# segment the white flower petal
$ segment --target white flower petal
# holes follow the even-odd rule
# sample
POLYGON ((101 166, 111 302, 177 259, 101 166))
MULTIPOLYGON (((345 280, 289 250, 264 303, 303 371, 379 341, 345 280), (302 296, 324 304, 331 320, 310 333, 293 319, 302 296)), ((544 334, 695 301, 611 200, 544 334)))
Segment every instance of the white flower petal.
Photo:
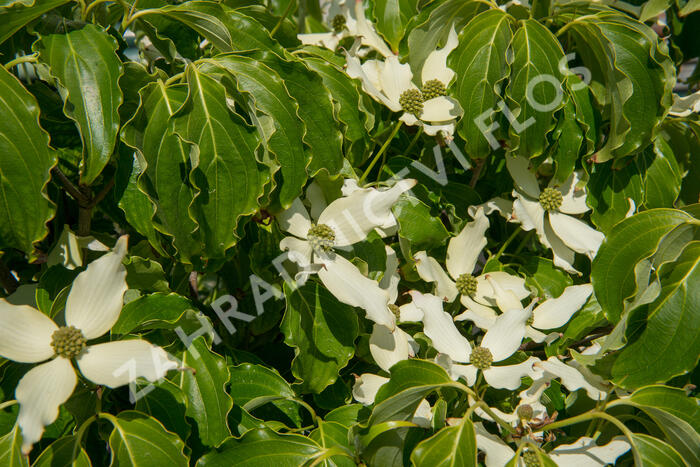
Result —
POLYGON ((568 247, 577 252, 586 255, 591 259, 595 256, 601 244, 605 237, 604 234, 587 225, 586 223, 568 215, 557 212, 549 212, 549 220, 554 231, 557 235, 568 247))
POLYGON ((15 392, 15 397, 20 406, 17 422, 22 430, 23 441, 22 450, 25 456, 31 451, 33 444, 40 440, 45 428, 56 420, 59 408, 72 394, 77 382, 76 374, 69 360, 59 357, 35 367, 25 374, 19 382, 15 392))
POLYGON ((485 232, 489 226, 489 221, 481 208, 475 212, 474 221, 468 222, 459 234, 451 239, 448 245, 446 260, 446 267, 449 273, 453 278, 457 278, 462 274, 470 274, 474 271, 479 255, 487 243, 485 232))
POLYGON ((519 307, 520 301, 530 296, 530 292, 525 284, 525 280, 519 276, 515 276, 503 271, 493 271, 477 277, 477 290, 474 298, 477 302, 490 305, 496 305, 499 299, 497 291, 495 287, 498 287, 501 295, 500 300, 505 301, 503 311, 509 309, 508 302, 512 302, 512 306, 519 307))
POLYGON ((562 193, 562 204, 559 209, 561 211, 567 214, 581 214, 591 210, 586 204, 586 194, 585 190, 575 188, 581 179, 579 174, 577 172, 573 172, 569 178, 562 185, 556 188, 562 193))
POLYGON ((513 208, 513 202, 499 197, 495 197, 488 201, 479 205, 470 206, 467 211, 473 218, 478 208, 483 208, 485 214, 488 215, 492 214, 493 212, 497 212, 507 219, 511 219, 513 208))
MULTIPOLYGON (((385 57, 391 56, 392 52, 386 44, 376 32, 372 24, 366 18, 364 12, 364 3, 361 1, 356 1, 354 10, 356 23, 356 34, 362 38, 362 45, 364 45, 372 48, 385 57)), ((353 0, 345 0, 349 2, 353 0)))
POLYGON ((325 33, 320 33, 298 34, 297 37, 302 44, 307 45, 314 45, 324 47, 334 51, 337 47, 340 40, 345 34, 337 34, 334 32, 329 32, 325 33))
POLYGON ((527 310, 521 309, 513 309, 505 312, 497 317, 496 321, 486 333, 480 345, 489 349, 493 357, 493 361, 497 362, 505 359, 517 351, 525 334, 526 324, 530 314, 527 310))
POLYGON ((410 113, 405 112, 400 116, 399 120, 403 122, 407 125, 410 126, 421 125, 422 123, 416 116, 410 113))
POLYGON ((360 80, 364 91, 376 100, 385 105, 394 112, 400 111, 401 107, 398 102, 394 102, 387 98, 381 91, 379 76, 379 72, 380 62, 372 63, 372 72, 376 72, 376 77, 368 75, 366 64, 361 64, 358 58, 346 52, 346 73, 352 78, 360 80))
POLYGON ((423 428, 430 428, 432 419, 432 410, 430 405, 427 400, 423 399, 419 404, 416 410, 413 415, 412 422, 419 426, 423 428))
POLYGON ((546 301, 534 309, 532 326, 539 329, 555 329, 560 327, 567 323, 571 318, 587 301, 593 290, 591 284, 584 284, 567 287, 558 298, 550 299, 546 301))
POLYGON ((364 405, 369 405, 373 404, 377 393, 381 386, 388 382, 389 378, 369 373, 365 373, 358 377, 356 379, 352 392, 354 399, 364 405))
POLYGON ((66 224, 56 244, 48 254, 46 263, 48 267, 61 264, 68 269, 72 270, 83 266, 83 261, 81 247, 78 237, 73 233, 66 224))
POLYGON ((308 241, 289 236, 282 239, 279 245, 281 251, 288 251, 288 256, 289 260, 304 268, 310 265, 312 261, 312 257, 313 249, 308 241))
POLYGON ((467 309, 466 311, 456 316, 454 321, 461 321, 468 320, 474 323, 478 327, 483 330, 488 330, 495 322, 498 315, 494 310, 471 300, 468 296, 461 296, 461 302, 467 309))
POLYGON ((381 68, 379 76, 381 83, 381 90, 391 102, 399 104, 399 99, 402 93, 410 89, 416 89, 412 82, 413 75, 409 65, 400 63, 398 57, 392 55, 387 57, 384 63, 384 67, 381 68))
POLYGON ((478 449, 486 454, 484 461, 486 467, 502 467, 508 463, 515 455, 515 451, 509 446, 499 437, 488 432, 481 423, 475 423, 476 439, 478 449))
POLYGON ((0 298, 0 356, 20 363, 36 363, 47 359, 54 355, 54 351, 51 345, 51 336, 59 327, 48 317, 34 308, 24 305, 14 305, 0 298))
POLYGON ((144 340, 136 339, 110 342, 88 346, 77 360, 81 373, 95 384, 107 386, 113 388, 128 384, 141 377, 153 382, 163 378, 169 370, 178 368, 178 363, 172 360, 162 348, 151 344, 144 340))
POLYGON ((471 346, 469 342, 459 331, 456 327, 451 315, 443 310, 442 306, 443 302, 440 298, 430 294, 422 294, 416 291, 409 291, 413 301, 423 312, 424 334, 432 340, 433 347, 441 353, 448 355, 453 361, 460 362, 468 362, 471 352, 471 346))
POLYGON ((540 192, 539 184, 534 173, 529 168, 529 161, 527 158, 519 156, 506 156, 506 165, 509 172, 515 183, 517 190, 534 199, 538 199, 540 192))
POLYGON ((417 271, 422 280, 429 282, 435 282, 436 286, 435 294, 451 303, 459 293, 454 283, 440 265, 434 258, 428 256, 424 250, 415 254, 414 258, 417 271))
POLYGON ((368 234, 375 228, 393 224, 395 220, 391 208, 405 191, 409 190, 416 184, 416 180, 410 179, 403 179, 387 190, 368 190, 356 191, 349 196, 340 198, 329 204, 319 217, 319 224, 324 224, 332 228, 335 234, 335 241, 334 246, 347 246, 365 239, 368 234))
POLYGON ((398 287, 400 280, 399 269, 399 261, 395 251, 390 246, 385 246, 386 256, 386 264, 384 273, 379 283, 380 287, 388 292, 389 296, 389 302, 394 303, 398 297, 398 287))
POLYGON ((122 264, 127 248, 127 237, 122 235, 117 242, 112 252, 106 254, 88 265, 87 269, 79 274, 74 281, 66 303, 65 312, 66 323, 80 329, 88 340, 98 337, 108 332, 118 319, 123 303, 123 295, 127 289, 126 278, 126 269, 122 264))
POLYGON ((281 229, 299 238, 306 239, 309 230, 312 226, 312 224, 307 210, 300 199, 296 198, 288 209, 281 212, 277 217, 281 229))
POLYGON ((455 122, 443 124, 431 124, 423 123, 423 129, 424 133, 429 136, 434 136, 440 133, 451 136, 454 132, 455 128, 455 122))
POLYGON ((544 237, 544 230, 543 225, 545 214, 546 213, 538 201, 534 201, 514 192, 515 198, 513 202, 513 220, 520 223, 523 230, 528 231, 535 229, 541 241, 545 246, 549 247, 549 245, 544 237))
POLYGON ((628 441, 622 435, 614 438, 607 444, 603 446, 598 446, 593 438, 583 437, 572 443, 558 446, 547 455, 558 465, 563 466, 590 467, 603 467, 609 464, 615 464, 616 459, 621 455, 627 452, 631 447, 628 441))
POLYGON ((491 387, 502 389, 514 390, 521 386, 521 377, 530 376, 533 374, 533 365, 541 360, 535 357, 530 357, 529 359, 521 363, 515 365, 501 366, 493 366, 483 371, 484 378, 491 387))
POLYGON ((573 267, 575 256, 575 252, 566 245, 557 235, 552 228, 548 217, 546 217, 543 224, 544 232, 544 236, 539 238, 541 241, 546 238, 546 242, 542 242, 546 246, 552 249, 553 255, 553 263, 555 266, 563 269, 570 273, 580 275, 580 272, 573 267))
POLYGON ((473 386, 476 382, 478 371, 473 365, 466 365, 455 363, 452 360, 447 354, 438 354, 435 358, 435 362, 446 370, 452 379, 456 381, 462 378, 466 381, 468 386, 473 386))
POLYGON ((319 270, 318 275, 327 289, 340 301, 351 306, 359 307, 365 310, 367 318, 377 324, 381 324, 392 330, 395 326, 395 315, 388 309, 389 297, 387 292, 379 287, 378 283, 366 277, 348 260, 337 254, 333 254, 320 259, 324 267, 319 270))
POLYGON ((437 79, 448 88, 455 74, 454 71, 449 68, 446 63, 448 55, 459 45, 459 40, 453 24, 450 29, 445 46, 441 49, 437 49, 429 54, 423 65, 421 73, 422 83, 424 84, 428 81, 437 79))
POLYGON ((514 309, 522 309, 522 305, 520 301, 512 290, 502 288, 499 284, 499 282, 492 277, 491 272, 479 277, 477 288, 477 294, 480 288, 482 291, 486 288, 482 285, 484 281, 479 279, 484 279, 492 288, 494 295, 490 296, 481 295, 476 297, 478 299, 488 299, 487 302, 492 302, 493 299, 499 308, 503 312, 514 309))
POLYGON ((552 341, 556 340, 557 334, 555 333, 548 335, 536 329, 531 326, 527 326, 526 331, 525 338, 529 338, 535 342, 540 343, 546 340, 552 341))
POLYGON ((407 334, 397 326, 393 330, 381 325, 375 324, 369 340, 369 344, 370 352, 379 367, 388 372, 392 366, 400 361, 405 360, 413 354, 413 349, 409 346, 408 341, 407 334))
POLYGON ((423 109, 419 116, 422 121, 434 123, 437 122, 448 122, 457 118, 463 113, 458 101, 447 96, 439 96, 423 102, 423 109))
POLYGON ((594 400, 601 400, 605 398, 606 393, 602 387, 598 384, 594 385, 590 380, 589 382, 580 371, 572 366, 560 361, 555 355, 546 360, 537 364, 541 369, 560 379, 561 383, 570 391, 575 391, 579 389, 584 389, 589 397, 594 400))
POLYGON ((423 320, 423 311, 415 305, 412 301, 411 303, 405 304, 399 307, 400 315, 400 322, 419 322, 423 320))

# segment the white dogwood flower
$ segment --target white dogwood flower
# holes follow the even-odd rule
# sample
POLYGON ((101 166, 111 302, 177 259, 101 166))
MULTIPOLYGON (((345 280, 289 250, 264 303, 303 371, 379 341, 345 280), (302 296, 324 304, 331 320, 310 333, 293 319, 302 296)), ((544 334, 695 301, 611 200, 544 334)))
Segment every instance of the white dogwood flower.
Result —
POLYGON ((21 363, 42 363, 25 374, 16 387, 15 395, 20 407, 17 422, 22 431, 23 439, 22 451, 28 455, 34 443, 41 439, 45 427, 56 420, 59 408, 71 395, 77 383, 75 364, 84 377, 96 384, 114 388, 128 384, 140 377, 155 381, 165 376, 167 371, 179 367, 163 349, 140 339, 118 341, 87 345, 88 341, 105 335, 118 320, 123 303, 123 294, 127 290, 125 269, 122 262, 127 250, 127 236, 119 239, 113 251, 92 262, 74 281, 65 306, 65 326, 59 326, 50 318, 32 307, 11 304, 0 298, 0 356, 21 363))
MULTIPOLYGON (((557 329, 565 325, 573 316, 587 301, 593 290, 591 284, 584 284, 566 287, 559 297, 549 299, 541 303, 532 310, 532 314, 527 323, 525 336, 536 342, 542 342, 548 337, 541 330, 557 329)), ((493 308, 483 307, 467 307, 466 311, 455 317, 456 321, 469 320, 483 330, 489 330, 495 323, 498 316, 493 308)), ((508 291, 503 290, 497 283, 492 283, 501 304, 508 299, 500 297, 503 295, 508 295, 508 291)), ((511 296, 510 303, 515 302, 511 296)))
POLYGON ((474 275, 478 259, 487 242, 485 232, 489 226, 489 221, 483 210, 479 208, 473 213, 474 221, 467 223, 460 233, 449 241, 447 251, 446 262, 447 273, 443 270, 438 261, 431 257, 424 251, 417 252, 414 256, 417 272, 422 279, 436 284, 436 294, 451 303, 459 294, 462 305, 470 309, 478 309, 496 305, 496 295, 492 284, 497 283, 501 288, 511 291, 519 301, 530 295, 530 291, 526 288, 524 279, 501 271, 496 271, 480 275, 474 275))
POLYGON ((513 215, 516 221, 521 223, 522 228, 527 231, 535 229, 542 244, 553 251, 553 263, 571 273, 581 274, 573 267, 575 252, 587 255, 591 259, 595 256, 604 238, 603 234, 571 215, 581 214, 588 211, 585 190, 578 189, 579 175, 575 172, 559 187, 551 182, 547 188, 541 191, 534 173, 528 169, 529 162, 526 158, 509 156, 506 159, 507 167, 515 183, 513 210, 513 215))
POLYGON ((304 45, 315 45, 324 47, 334 51, 336 50, 341 40, 347 37, 359 37, 362 45, 375 50, 385 57, 392 55, 391 50, 377 33, 374 27, 366 18, 362 0, 332 0, 323 6, 325 23, 332 28, 330 32, 302 34, 296 35, 304 45))
POLYGON ((526 310, 520 309, 509 310, 499 316, 494 324, 484 336, 480 345, 472 349, 471 344, 457 329, 451 316, 442 309, 443 300, 433 295, 410 291, 415 304, 423 313, 424 334, 431 339, 433 347, 444 356, 437 359, 437 363, 444 367, 455 380, 463 376, 469 385, 473 385, 476 380, 477 372, 481 370, 486 381, 491 387, 514 390, 520 386, 522 377, 541 372, 532 366, 541 360, 534 357, 513 365, 496 366, 492 364, 505 360, 517 351, 526 331, 526 323, 530 313, 526 310))
POLYGON ((595 440, 589 437, 582 437, 573 443, 569 444, 563 444, 558 446, 548 453, 549 458, 559 466, 594 467, 603 467, 607 465, 614 465, 618 457, 630 450, 631 446, 628 440, 624 436, 619 436, 612 439, 608 444, 601 446, 597 445, 595 440))
POLYGON ((400 63, 398 57, 392 55, 383 60, 368 60, 363 63, 352 53, 346 51, 347 75, 360 80, 364 91, 394 112, 402 112, 400 120, 409 125, 422 125, 426 135, 436 135, 439 131, 450 135, 454 132, 455 122, 462 114, 462 110, 457 101, 447 96, 447 89, 456 74, 446 65, 447 55, 458 46, 458 36, 452 26, 445 46, 441 49, 437 49, 428 55, 422 67, 420 85, 414 84, 414 77, 409 65, 400 63))

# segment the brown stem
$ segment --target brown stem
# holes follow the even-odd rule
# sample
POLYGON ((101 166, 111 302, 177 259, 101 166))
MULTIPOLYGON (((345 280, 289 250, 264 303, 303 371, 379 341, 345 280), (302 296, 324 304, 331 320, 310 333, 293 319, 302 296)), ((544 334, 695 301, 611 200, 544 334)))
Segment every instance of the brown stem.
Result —
POLYGON ((8 295, 13 293, 18 288, 19 284, 15 277, 9 269, 4 263, 5 262, 0 261, 0 283, 5 290, 6 290, 8 295))
POLYGON ((80 204, 87 204, 89 201, 84 195, 78 187, 62 172, 58 166, 54 166, 51 171, 52 175, 56 178, 69 194, 80 204))
POLYGON ((474 162, 476 162, 469 185, 472 188, 474 188, 481 174, 481 173, 486 161, 485 157, 484 159, 478 159, 474 162))

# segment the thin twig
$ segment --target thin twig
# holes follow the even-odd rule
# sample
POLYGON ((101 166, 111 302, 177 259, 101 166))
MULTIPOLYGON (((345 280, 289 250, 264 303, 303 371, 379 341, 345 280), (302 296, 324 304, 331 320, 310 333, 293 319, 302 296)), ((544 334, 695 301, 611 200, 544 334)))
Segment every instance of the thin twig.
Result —
POLYGON ((89 200, 71 180, 62 172, 58 166, 55 166, 51 171, 52 174, 60 183, 73 198, 80 204, 87 205, 89 202, 89 200))

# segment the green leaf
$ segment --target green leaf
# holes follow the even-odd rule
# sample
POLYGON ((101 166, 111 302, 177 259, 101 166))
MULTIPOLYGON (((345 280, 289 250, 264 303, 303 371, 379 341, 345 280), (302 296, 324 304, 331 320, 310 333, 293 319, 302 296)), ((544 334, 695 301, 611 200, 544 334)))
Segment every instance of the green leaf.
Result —
POLYGON ((191 429, 185 418, 186 414, 187 400, 182 390, 175 384, 167 380, 163 380, 153 384, 145 381, 141 384, 137 381, 137 392, 140 396, 136 402, 135 409, 151 416, 163 424, 166 429, 175 433, 182 439, 188 439, 191 429))
POLYGON ((686 16, 692 13, 700 10, 700 0, 688 0, 686 4, 680 9, 679 13, 678 13, 680 17, 686 16))
POLYGON ((456 465, 467 467, 477 465, 477 459, 476 436, 473 424, 469 419, 463 418, 458 425, 451 426, 441 429, 434 435, 418 444, 411 455, 411 460, 416 467, 452 467, 456 465))
POLYGON ((166 293, 170 292, 169 285, 161 264, 153 260, 136 256, 130 256, 124 263, 127 273, 126 281, 129 288, 139 290, 142 292, 157 292, 166 293))
POLYGON ((654 142, 654 146, 647 150, 653 154, 652 160, 646 171, 645 188, 645 207, 649 209, 656 208, 673 207, 674 203, 680 192, 682 178, 682 174, 671 148, 666 141, 661 138, 657 138, 654 142))
POLYGON ((228 71, 235 81, 238 89, 248 100, 243 104, 250 106, 250 110, 255 116, 256 124, 267 145, 267 149, 273 154, 280 167, 282 182, 279 187, 279 199, 283 207, 287 207, 299 195, 306 180, 306 168, 310 161, 310 155, 306 153, 303 142, 304 134, 304 125, 298 116, 298 104, 292 99, 278 74, 263 63, 250 57, 235 55, 218 56, 212 63, 224 70, 228 71))
POLYGON ((547 147, 546 137, 555 127, 554 112, 563 106, 563 92, 561 88, 562 76, 559 65, 565 55, 555 36, 537 20, 529 19, 524 21, 513 37, 511 44, 513 51, 512 73, 505 92, 507 103, 511 113, 517 118, 517 123, 511 121, 509 133, 512 141, 513 151, 517 151, 521 156, 532 158, 541 155, 547 147))
POLYGON ((237 242, 236 230, 240 217, 252 214, 258 209, 258 199, 263 193, 263 188, 267 180, 266 170, 257 163, 255 154, 258 143, 254 130, 227 107, 225 91, 223 85, 191 65, 187 69, 188 96, 184 104, 173 117, 174 132, 184 140, 198 148, 197 162, 193 167, 190 179, 195 187, 199 190, 194 200, 199 214, 197 220, 204 243, 204 252, 211 258, 223 257, 226 250, 237 242))
POLYGON ((354 342, 358 334, 358 326, 357 313, 354 308, 340 302, 318 282, 309 281, 302 287, 292 290, 285 284, 285 295, 288 305, 280 328, 285 336, 285 343, 295 349, 295 357, 292 363, 292 373, 298 378, 301 391, 318 393, 336 380, 341 369, 345 367, 354 354, 354 342))
MULTIPOLYGON (((492 9, 475 16, 462 31, 459 36, 459 45, 449 56, 448 64, 456 72, 456 81, 453 87, 455 97, 460 103, 465 113, 458 126, 458 133, 465 141, 465 150, 473 158, 486 158, 498 144, 492 136, 487 140, 483 130, 493 125, 497 107, 501 99, 499 89, 503 81, 508 77, 510 70, 507 58, 508 48, 512 38, 511 24, 512 18, 500 9, 492 9)), ((470 2, 460 2, 466 5, 470 2)))
POLYGON ((677 375, 682 374, 693 369, 697 364, 700 353, 700 334, 696 324, 700 318, 700 290, 697 286, 700 282, 700 241, 695 241, 688 244, 675 262, 662 264, 657 272, 661 287, 660 295, 651 303, 634 311, 645 314, 634 320, 636 326, 639 320, 643 320, 638 329, 628 329, 629 343, 624 347, 615 360, 611 370, 614 383, 628 389, 637 388, 647 384, 662 383, 677 375))
POLYGON ((700 405, 697 398, 688 396, 684 390, 667 386, 655 385, 641 388, 633 393, 628 397, 621 398, 617 403, 633 405, 639 407, 654 407, 662 410, 690 424, 696 432, 700 433, 700 405))
MULTIPOLYGON (((323 448, 328 449, 336 447, 337 448, 346 449, 351 453, 348 437, 349 428, 337 422, 329 421, 324 421, 320 420, 318 427, 309 434, 309 438, 315 441, 323 448)), ((357 464, 350 458, 342 456, 333 456, 319 464, 325 467, 352 467, 357 464)))
POLYGON ((54 208, 45 192, 50 176, 49 170, 56 164, 56 154, 48 148, 49 138, 39 125, 39 109, 36 101, 20 82, 3 67, 0 71, 0 115, 4 115, 0 120, 0 177, 0 248, 12 247, 24 251, 32 260, 36 257, 33 244, 45 237, 48 232, 45 224, 54 216, 54 208))
POLYGON ((556 168, 554 178, 563 184, 573 172, 576 164, 579 158, 579 154, 584 138, 584 133, 578 123, 575 104, 572 100, 566 97, 564 106, 560 111, 557 125, 552 134, 552 138, 555 142, 552 149, 552 157, 556 164, 556 168))
POLYGON ((645 22, 655 18, 661 14, 665 12, 666 9, 670 8, 671 4, 671 0, 648 0, 643 6, 640 13, 639 18, 640 22, 645 22))
POLYGON ((43 36, 34 45, 32 49, 40 53, 40 60, 49 66, 51 74, 57 78, 61 85, 68 92, 64 97, 64 112, 77 123, 83 143, 84 155, 81 171, 81 183, 89 185, 94 182, 109 161, 115 146, 120 122, 118 108, 122 102, 122 96, 118 82, 123 69, 120 61, 115 52, 118 46, 115 40, 101 28, 88 24, 82 29, 63 34, 54 34, 43 36))
POLYGON ((112 333, 124 335, 134 332, 153 329, 172 329, 187 310, 196 310, 190 300, 182 296, 175 294, 156 293, 140 297, 128 303, 123 307, 118 320, 112 328, 112 333))
POLYGON ((85 467, 91 467, 91 462, 85 450, 80 446, 79 441, 75 436, 66 436, 56 440, 42 452, 32 465, 34 467, 51 467, 58 466, 85 467))
POLYGON ((376 26, 377 30, 387 41, 394 52, 398 51, 399 43, 405 34, 406 28, 410 21, 418 12, 418 0, 376 0, 374 3, 373 14, 376 19, 376 26))
POLYGON ((214 450, 200 458, 196 465, 198 467, 229 467, 233 465, 237 467, 262 467, 266 466, 285 467, 298 467, 305 464, 309 458, 321 452, 321 447, 315 442, 307 437, 295 434, 279 434, 269 429, 255 429, 247 432, 239 439, 230 439, 214 450))
POLYGON ((22 439, 19 427, 15 426, 10 432, 0 438, 0 465, 8 467, 29 467, 28 458, 21 453, 22 439))
POLYGON ((532 257, 521 267, 526 273, 526 283, 535 287, 538 291, 538 296, 549 298, 561 296, 565 288, 573 284, 573 282, 570 276, 554 266, 551 260, 539 257, 532 257))
MULTIPOLYGON (((595 154, 595 161, 602 162, 634 153, 650 144, 672 101, 672 90, 675 80, 675 69, 668 55, 667 47, 651 28, 623 14, 610 10, 593 14, 586 14, 567 24, 566 29, 573 37, 575 45, 574 49, 581 57, 585 66, 591 71, 594 85, 602 90, 596 96, 604 110, 604 120, 610 121, 609 135, 605 145, 595 154)), ((569 11, 576 15, 575 7, 563 7, 564 12, 569 11)))
POLYGON ((21 3, 13 2, 14 5, 6 8, 5 4, 0 11, 0 45, 14 35, 20 29, 35 19, 47 12, 64 4, 69 3, 70 0, 29 0, 21 3))
POLYGON ((637 263, 655 252, 661 239, 676 226, 690 221, 692 217, 682 211, 667 209, 655 209, 640 213, 624 220, 613 227, 601 246, 593 262, 591 280, 598 300, 606 315, 611 322, 616 323, 620 318, 624 305, 624 300, 635 293, 636 285, 634 270, 637 263))
POLYGON ((639 467, 656 467, 660 466, 669 467, 686 467, 687 465, 683 460, 679 453, 666 443, 649 435, 638 433, 634 433, 632 436, 633 449, 637 450, 639 454, 639 467))
POLYGON ((399 224, 399 235, 410 242, 413 251, 428 250, 445 244, 449 236, 449 233, 439 218, 432 215, 429 207, 417 198, 410 195, 403 194, 392 208, 392 210, 399 224))
POLYGON ((107 414, 100 414, 100 416, 110 421, 114 428, 109 438, 109 443, 112 453, 112 460, 111 465, 126 465, 136 467, 188 466, 188 459, 184 452, 185 445, 176 435, 165 430, 162 424, 155 419, 139 412, 133 411, 122 411, 117 417, 107 414))
POLYGON ((123 141, 138 150, 145 160, 145 168, 139 180, 139 188, 145 192, 156 207, 155 217, 151 220, 155 228, 166 235, 172 236, 175 248, 180 252, 182 262, 191 262, 193 257, 200 254, 201 247, 198 234, 194 232, 197 226, 189 211, 196 192, 189 179, 191 168, 189 146, 170 131, 170 118, 187 98, 187 86, 173 86, 167 87, 161 82, 146 85, 139 93, 141 97, 141 105, 135 116, 126 124, 122 134, 123 141))
POLYGON ((207 345, 204 337, 197 337, 184 353, 181 358, 183 365, 195 371, 182 371, 177 377, 176 382, 183 391, 187 397, 188 403, 186 414, 197 422, 200 441, 207 446, 217 446, 231 434, 227 424, 227 416, 233 405, 233 401, 225 389, 230 377, 224 358, 210 350, 207 345))

